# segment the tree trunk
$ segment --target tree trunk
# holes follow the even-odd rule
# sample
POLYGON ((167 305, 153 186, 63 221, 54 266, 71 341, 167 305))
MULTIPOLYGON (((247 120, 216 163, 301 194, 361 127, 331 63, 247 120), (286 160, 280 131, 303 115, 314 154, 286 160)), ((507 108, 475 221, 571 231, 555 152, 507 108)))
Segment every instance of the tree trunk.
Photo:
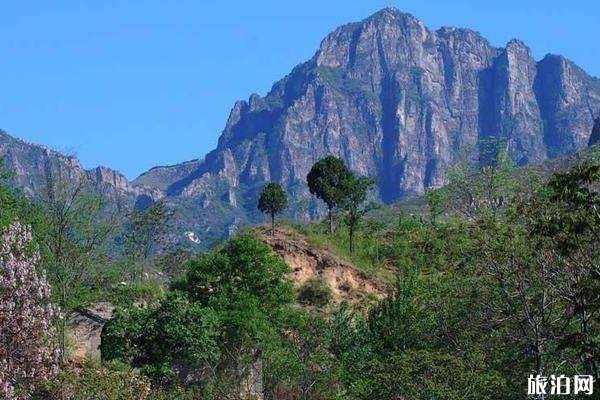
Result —
POLYGON ((275 234, 275 213, 271 213, 271 236, 274 236, 275 234))
POLYGON ((329 231, 329 234, 332 235, 333 235, 333 223, 332 210, 330 206, 328 209, 329 231))

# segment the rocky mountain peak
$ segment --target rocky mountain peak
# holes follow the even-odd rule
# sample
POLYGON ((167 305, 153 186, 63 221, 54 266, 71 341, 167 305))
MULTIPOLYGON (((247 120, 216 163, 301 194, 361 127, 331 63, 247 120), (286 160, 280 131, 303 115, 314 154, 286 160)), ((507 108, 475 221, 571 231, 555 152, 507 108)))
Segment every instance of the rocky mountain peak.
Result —
POLYGON ((386 7, 381 10, 376 12, 362 21, 364 23, 368 23, 372 22, 384 25, 389 24, 412 25, 412 24, 423 25, 421 21, 417 18, 411 14, 403 12, 397 8, 393 7, 386 7))
MULTIPOLYGON (((254 203, 265 181, 276 180, 286 188, 291 198, 291 214, 298 219, 314 217, 321 212, 320 205, 308 195, 304 179, 312 164, 326 154, 339 155, 357 173, 378 178, 377 198, 390 203, 443 184, 448 170, 456 161, 461 148, 476 148, 481 138, 502 137, 507 140, 510 155, 518 164, 537 163, 550 158, 573 153, 587 146, 594 117, 600 109, 600 88, 596 80, 562 57, 548 56, 537 63, 526 44, 516 39, 509 41, 505 48, 495 48, 477 32, 467 29, 446 27, 433 31, 413 16, 392 8, 386 8, 361 21, 341 26, 325 37, 313 58, 295 68, 264 97, 254 94, 246 101, 237 102, 233 107, 216 149, 188 175, 169 184, 168 198, 178 204, 180 195, 201 205, 198 215, 218 211, 224 227, 261 220, 254 203)), ((206 224, 191 221, 187 231, 205 229, 206 224)))
MULTIPOLYGON (((505 139, 511 157, 519 164, 538 163, 556 157, 573 154, 597 140, 590 136, 595 117, 600 113, 600 82, 563 57, 550 54, 537 62, 526 44, 516 39, 508 42, 504 48, 496 48, 477 32, 467 29, 447 27, 431 30, 415 17, 393 8, 386 8, 361 21, 341 26, 325 37, 311 59, 299 65, 275 84, 264 97, 253 93, 247 100, 235 102, 215 149, 202 160, 151 169, 130 184, 116 173, 101 169, 94 172, 97 180, 128 194, 127 199, 142 197, 150 199, 162 198, 181 213, 178 225, 182 232, 193 233, 201 245, 249 223, 260 221, 262 217, 256 209, 256 200, 265 181, 276 180, 287 190, 290 198, 290 216, 300 220, 314 218, 322 213, 322 206, 309 195, 305 182, 310 167, 321 157, 331 154, 342 157, 349 167, 359 174, 377 178, 378 186, 373 196, 389 204, 444 184, 447 174, 465 148, 477 149, 481 141, 491 137, 505 139)), ((42 164, 41 158, 22 156, 15 164, 19 169, 21 160, 42 164)), ((7 146, 4 154, 10 156, 13 147, 7 146)))

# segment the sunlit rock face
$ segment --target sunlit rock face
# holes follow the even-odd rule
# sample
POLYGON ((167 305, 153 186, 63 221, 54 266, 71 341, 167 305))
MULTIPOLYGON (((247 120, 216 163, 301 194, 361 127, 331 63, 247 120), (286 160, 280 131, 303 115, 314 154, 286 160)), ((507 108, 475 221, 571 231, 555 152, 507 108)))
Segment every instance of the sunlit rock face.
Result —
MULTIPOLYGON (((537 163, 550 158, 574 153, 587 145, 595 114, 600 108, 600 83, 563 57, 548 55, 540 63, 534 60, 528 47, 518 40, 511 40, 505 48, 494 48, 476 32, 463 29, 443 28, 433 32, 415 18, 394 9, 385 9, 361 22, 342 26, 323 40, 319 50, 311 60, 297 67, 264 97, 252 95, 248 101, 236 102, 216 149, 188 176, 172 185, 170 195, 201 195, 210 189, 196 180, 218 182, 223 185, 243 189, 242 198, 252 198, 263 183, 271 179, 282 183, 297 200, 306 196, 305 177, 312 164, 327 153, 342 156, 351 168, 359 173, 379 178, 378 194, 383 201, 392 202, 442 184, 449 166, 454 162, 460 149, 469 146, 475 147, 482 137, 499 136, 507 139, 511 156, 518 164, 537 163)), ((310 206, 306 209, 295 207, 294 212, 307 216, 313 211, 310 206)), ((243 201, 224 201, 228 204, 243 207, 243 201)))
MULTIPOLYGON (((505 137, 511 158, 520 165, 538 163, 548 159, 575 153, 588 145, 594 121, 600 110, 600 82, 563 57, 551 54, 536 62, 525 43, 513 39, 503 48, 495 48, 475 31, 445 27, 432 31, 414 17, 394 9, 385 9, 360 22, 343 25, 325 38, 314 56, 275 84, 266 96, 252 95, 248 100, 235 102, 216 148, 203 159, 166 167, 157 167, 143 174, 130 185, 135 190, 152 190, 150 198, 161 198, 179 210, 178 225, 182 236, 192 231, 203 245, 244 225, 263 220, 255 206, 261 186, 271 180, 279 182, 287 191, 290 198, 289 217, 304 220, 319 216, 323 208, 309 195, 305 182, 306 175, 315 161, 328 154, 339 155, 355 172, 377 178, 376 197, 388 204, 424 192, 427 188, 439 186, 445 182, 447 172, 465 148, 476 148, 483 138, 505 137)), ((126 190, 128 186, 116 176, 99 170, 96 176, 126 190)))

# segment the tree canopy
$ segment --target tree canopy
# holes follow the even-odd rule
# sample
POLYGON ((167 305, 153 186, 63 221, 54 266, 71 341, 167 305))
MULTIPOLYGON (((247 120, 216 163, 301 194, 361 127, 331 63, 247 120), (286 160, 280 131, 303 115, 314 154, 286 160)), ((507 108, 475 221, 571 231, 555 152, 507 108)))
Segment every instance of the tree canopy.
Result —
POLYGON ((277 182, 270 182, 263 187, 260 195, 257 206, 261 212, 270 214, 271 220, 271 228, 272 234, 274 233, 275 223, 275 216, 283 212, 288 206, 288 200, 285 192, 277 182))
POLYGON ((351 172, 340 158, 331 155, 317 161, 313 166, 307 176, 307 183, 311 194, 324 201, 328 209, 329 229, 333 234, 333 210, 340 205, 346 194, 344 190, 346 181, 352 176, 351 172))

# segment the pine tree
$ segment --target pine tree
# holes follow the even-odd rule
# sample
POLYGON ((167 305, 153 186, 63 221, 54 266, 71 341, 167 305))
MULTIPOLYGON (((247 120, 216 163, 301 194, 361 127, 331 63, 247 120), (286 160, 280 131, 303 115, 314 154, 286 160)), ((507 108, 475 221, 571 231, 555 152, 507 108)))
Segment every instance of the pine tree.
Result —
POLYGON ((275 216, 287 209, 288 205, 287 195, 278 183, 274 182, 270 182, 264 186, 258 201, 258 208, 261 212, 270 214, 271 220, 271 234, 274 235, 275 225, 275 216))

